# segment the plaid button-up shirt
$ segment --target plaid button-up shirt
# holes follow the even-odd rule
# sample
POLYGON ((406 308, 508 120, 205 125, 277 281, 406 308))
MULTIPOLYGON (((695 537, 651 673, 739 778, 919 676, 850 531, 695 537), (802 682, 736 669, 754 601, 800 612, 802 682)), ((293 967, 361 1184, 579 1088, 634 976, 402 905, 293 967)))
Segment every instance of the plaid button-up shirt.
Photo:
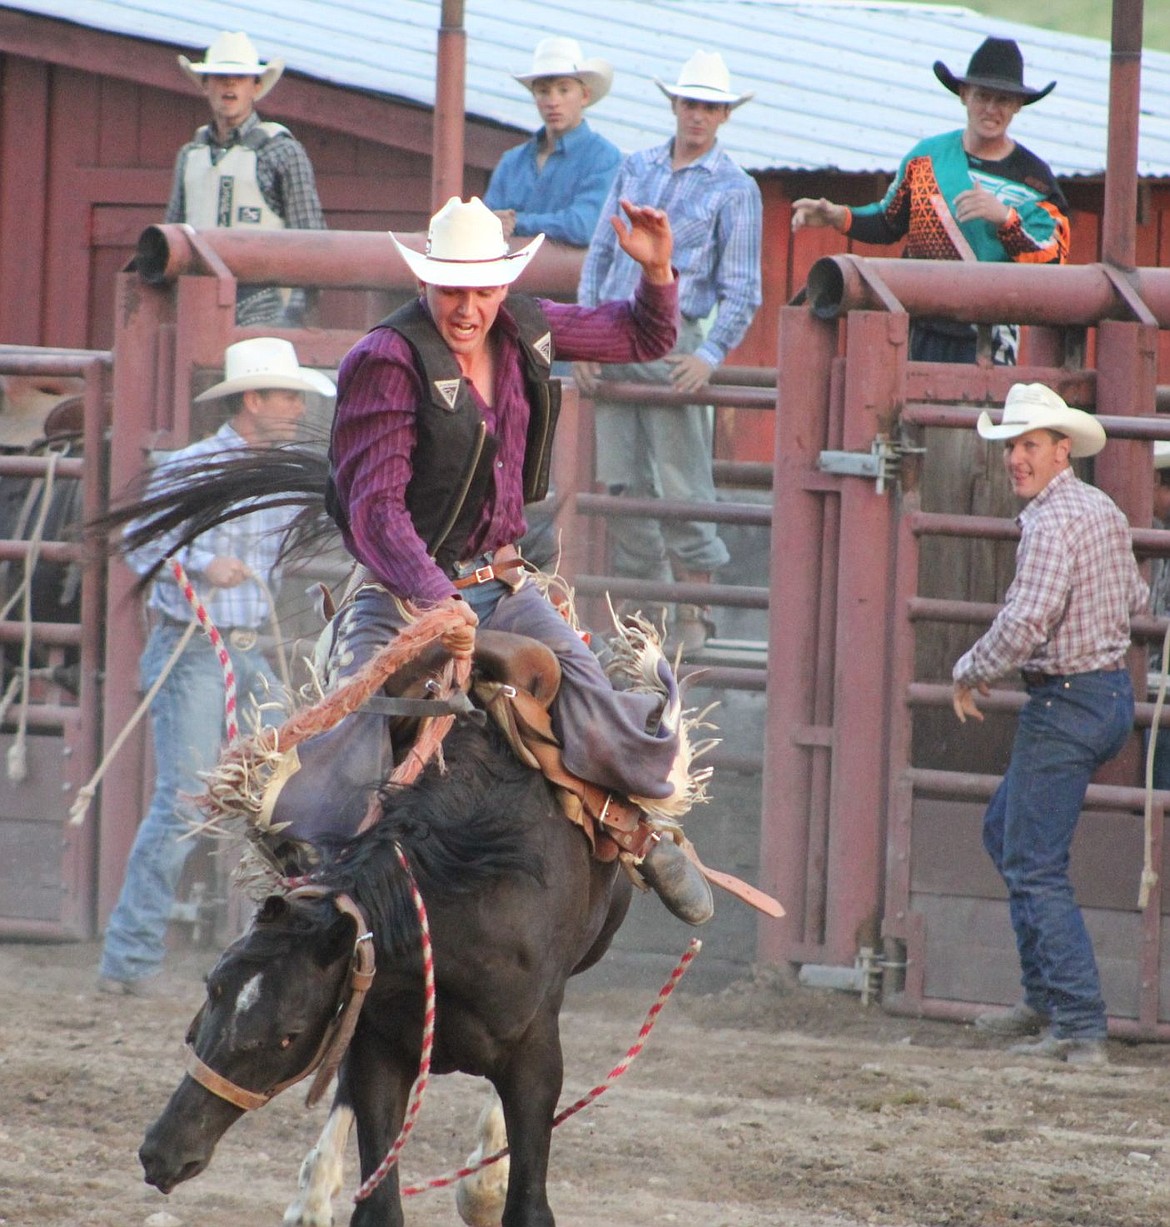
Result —
POLYGON ((1105 493, 1078 480, 1070 468, 1059 472, 1017 516, 1022 532, 1017 554, 1017 569, 1003 606, 990 628, 954 666, 953 681, 971 688, 1024 668, 1060 676, 1121 667, 1130 642, 1130 617, 1147 602, 1148 588, 1137 571, 1127 519, 1105 493))
MULTIPOLYGON (((158 540, 153 546, 127 554, 126 561, 141 577, 159 558, 173 553, 183 565, 217 628, 256 628, 265 624, 270 612, 265 590, 251 578, 232 588, 215 587, 205 582, 204 571, 217 558, 239 558, 273 590, 279 585, 278 555, 288 528, 296 513, 295 507, 260 508, 199 535, 189 546, 175 551, 173 538, 158 540)), ((201 458, 214 459, 248 445, 229 423, 223 424, 215 435, 195 442, 160 461, 151 475, 148 494, 165 487, 171 469, 186 468, 201 458)), ((172 619, 186 623, 193 613, 169 568, 164 568, 155 578, 148 603, 150 608, 172 619)), ((128 533, 138 526, 138 521, 127 526, 128 533)))
POLYGON ((679 273, 679 310, 686 320, 703 320, 716 311, 709 332, 694 353, 715 368, 744 337, 762 300, 760 259, 762 222, 761 196, 757 185, 717 144, 700 158, 676 170, 672 165, 673 141, 626 157, 610 190, 584 263, 578 290, 578 302, 587 307, 632 296, 642 274, 639 265, 620 248, 609 219, 618 213, 621 198, 665 210, 673 232, 673 262, 679 273))

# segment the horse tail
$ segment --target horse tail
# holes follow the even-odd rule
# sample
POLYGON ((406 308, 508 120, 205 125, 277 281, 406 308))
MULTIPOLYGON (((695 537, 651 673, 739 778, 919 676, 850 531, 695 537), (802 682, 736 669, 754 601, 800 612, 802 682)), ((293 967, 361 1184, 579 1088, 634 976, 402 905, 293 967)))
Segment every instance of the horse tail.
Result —
MULTIPOLYGON (((160 468, 142 474, 110 509, 87 522, 85 531, 111 554, 126 554, 165 540, 167 554, 186 546, 212 528, 257 510, 288 507, 300 508, 282 545, 281 558, 308 552, 337 530, 325 510, 325 493, 330 465, 324 450, 299 443, 274 446, 241 448, 215 457, 164 463, 160 468)), ((165 563, 165 554, 140 580, 140 588, 148 585, 165 563)))

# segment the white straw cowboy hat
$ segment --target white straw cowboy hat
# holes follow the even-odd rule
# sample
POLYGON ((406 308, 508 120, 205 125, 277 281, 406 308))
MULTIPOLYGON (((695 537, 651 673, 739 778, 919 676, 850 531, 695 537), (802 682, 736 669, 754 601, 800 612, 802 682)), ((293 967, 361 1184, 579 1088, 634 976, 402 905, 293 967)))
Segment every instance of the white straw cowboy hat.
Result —
POLYGON ((540 40, 534 51, 531 72, 511 74, 518 81, 531 90, 536 81, 543 78, 569 77, 581 81, 589 91, 588 107, 595 104, 609 92, 613 78, 613 67, 605 60, 598 58, 584 58, 577 40, 568 37, 552 36, 540 40))
POLYGON ((316 393, 323 396, 332 396, 337 392, 334 383, 318 371, 300 366, 292 342, 277 338, 253 338, 232 344, 225 350, 224 380, 194 398, 197 403, 247 391, 286 390, 316 393))
POLYGON ((201 89, 205 76, 226 76, 259 77, 260 85, 256 96, 257 100, 265 96, 277 82, 284 70, 284 63, 281 59, 261 64, 255 48, 247 34, 240 32, 221 32, 206 51, 203 61, 194 63, 181 53, 177 58, 181 69, 201 89))
POLYGON ((665 95, 671 98, 684 98, 704 102, 727 104, 733 109, 755 97, 753 91, 738 95, 731 91, 729 73, 721 54, 699 50, 693 54, 680 71, 678 79, 674 86, 669 86, 655 78, 655 83, 665 95))
POLYGON ((1057 432, 1068 437, 1071 443, 1070 453, 1071 457, 1087 457, 1099 453, 1106 444, 1106 434, 1098 419, 1081 410, 1069 407, 1057 393, 1041 383, 1017 383, 1008 391, 1000 424, 994 424, 988 412, 981 413, 977 423, 977 431, 981 438, 995 440, 1012 439, 1033 430, 1044 429, 1057 432))
POLYGON ((398 251, 419 281, 436 286, 482 288, 511 284, 521 273, 543 242, 544 234, 539 234, 521 249, 511 253, 504 237, 500 219, 476 196, 465 202, 454 196, 431 219, 424 254, 405 246, 391 233, 398 251))

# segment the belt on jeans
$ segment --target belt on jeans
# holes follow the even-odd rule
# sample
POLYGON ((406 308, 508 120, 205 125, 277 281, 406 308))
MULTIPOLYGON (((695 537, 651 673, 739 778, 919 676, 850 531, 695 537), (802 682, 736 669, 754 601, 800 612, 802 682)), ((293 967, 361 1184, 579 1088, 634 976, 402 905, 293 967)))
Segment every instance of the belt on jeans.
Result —
MULTIPOLYGON (((241 651, 249 651, 256 645, 258 638, 258 632, 255 628, 241 627, 216 627, 221 636, 228 641, 231 646, 241 651)), ((179 629, 186 629, 190 620, 184 620, 178 619, 158 609, 151 609, 151 615, 164 625, 179 629)))
MULTIPOLYGON (((516 545, 509 544, 500 547, 492 553, 484 555, 489 561, 467 575, 452 579, 453 585, 457 590, 497 580, 515 588, 518 578, 514 576, 509 577, 509 573, 528 568, 530 564, 521 556, 516 545)), ((460 562, 459 568, 469 564, 460 562)))
POLYGON ((1060 681, 1063 681, 1066 675, 1050 674, 1039 670, 1021 669, 1020 675, 1026 686, 1033 687, 1060 681))

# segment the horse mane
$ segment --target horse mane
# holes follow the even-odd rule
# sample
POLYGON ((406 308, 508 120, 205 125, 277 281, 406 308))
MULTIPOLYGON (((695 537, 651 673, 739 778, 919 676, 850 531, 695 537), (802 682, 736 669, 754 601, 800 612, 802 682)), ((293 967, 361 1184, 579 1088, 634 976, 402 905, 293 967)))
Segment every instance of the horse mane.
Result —
MULTIPOLYGON (((263 447, 248 447, 189 461, 166 462, 165 479, 152 488, 153 470, 145 471, 129 484, 112 508, 88 521, 83 529, 91 539, 103 541, 109 553, 128 553, 166 539, 168 552, 181 549, 212 528, 257 510, 286 507, 301 508, 282 544, 281 559, 313 551, 338 531, 325 511, 325 492, 330 466, 323 445, 292 443, 263 447)), ((145 589, 165 564, 165 555, 139 580, 138 589, 145 589)))
POLYGON ((470 894, 493 880, 524 874, 544 884, 543 863, 531 832, 534 821, 560 821, 542 777, 518 761, 494 726, 459 722, 446 739, 441 762, 433 761, 413 785, 384 788, 381 794, 382 818, 369 831, 350 839, 321 841, 322 862, 312 879, 331 890, 349 893, 365 912, 380 944, 399 950, 414 945, 417 928, 416 911, 396 850, 400 847, 425 898, 432 900, 470 894))

